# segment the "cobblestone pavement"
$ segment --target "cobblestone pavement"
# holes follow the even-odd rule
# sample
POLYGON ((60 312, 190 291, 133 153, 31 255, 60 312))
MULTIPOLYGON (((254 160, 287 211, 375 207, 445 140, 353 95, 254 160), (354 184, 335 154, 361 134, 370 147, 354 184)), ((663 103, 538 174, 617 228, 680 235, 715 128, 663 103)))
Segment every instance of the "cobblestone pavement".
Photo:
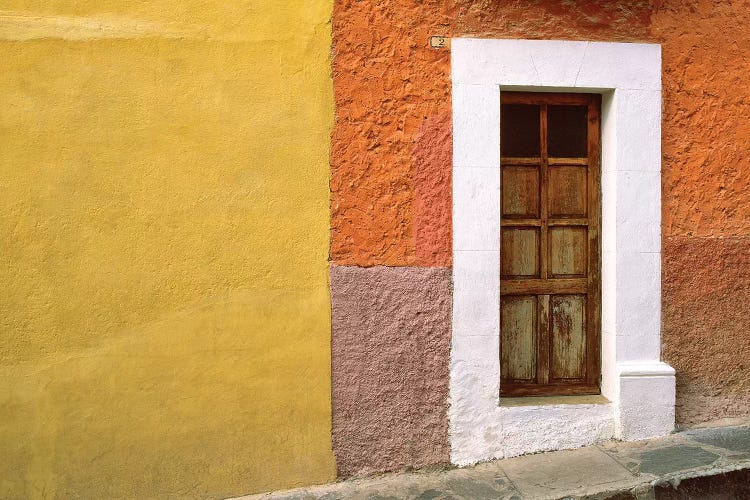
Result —
POLYGON ((750 498, 750 418, 727 420, 673 434, 663 438, 634 442, 609 441, 599 445, 573 450, 545 453, 489 462, 466 468, 396 473, 339 482, 334 484, 248 496, 241 499, 306 500, 363 499, 372 500, 401 499, 472 499, 557 499, 561 498, 618 499, 750 498))

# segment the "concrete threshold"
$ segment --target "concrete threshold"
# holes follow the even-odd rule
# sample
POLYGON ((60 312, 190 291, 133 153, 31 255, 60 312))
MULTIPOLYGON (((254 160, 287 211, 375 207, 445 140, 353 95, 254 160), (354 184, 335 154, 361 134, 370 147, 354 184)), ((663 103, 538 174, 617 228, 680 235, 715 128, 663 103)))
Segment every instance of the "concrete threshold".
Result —
POLYGON ((750 418, 721 421, 692 428, 662 438, 633 442, 608 441, 599 445, 578 449, 544 453, 488 462, 469 467, 440 470, 392 473, 371 477, 347 480, 333 484, 241 497, 245 499, 331 500, 338 499, 363 499, 374 500, 397 499, 475 499, 618 499, 750 499, 750 418))

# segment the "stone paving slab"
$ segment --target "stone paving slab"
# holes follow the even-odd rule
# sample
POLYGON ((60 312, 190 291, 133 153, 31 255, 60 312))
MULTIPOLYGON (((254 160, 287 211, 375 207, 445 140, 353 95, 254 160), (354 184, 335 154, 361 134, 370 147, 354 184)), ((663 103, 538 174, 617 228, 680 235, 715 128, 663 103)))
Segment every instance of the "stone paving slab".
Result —
POLYGON ((466 468, 384 474, 379 476, 349 480, 327 485, 248 496, 241 499, 292 500, 336 500, 341 499, 384 500, 388 499, 437 500, 462 500, 505 499, 509 500, 581 498, 590 499, 646 499, 703 498, 708 490, 713 498, 740 498, 750 487, 747 483, 750 476, 750 418, 733 421, 729 426, 706 426, 672 434, 663 438, 634 442, 611 441, 585 448, 531 455, 489 462, 466 468))
POLYGON ((581 449, 559 452, 537 454, 506 460, 499 464, 523 498, 552 499, 585 491, 592 488, 603 487, 613 488, 619 485, 626 485, 631 483, 635 475, 607 454, 595 447, 588 447, 581 449))
POLYGON ((729 450, 750 458, 750 433, 746 432, 746 427, 719 427, 721 428, 703 429, 698 429, 685 432, 687 438, 699 443, 729 450))

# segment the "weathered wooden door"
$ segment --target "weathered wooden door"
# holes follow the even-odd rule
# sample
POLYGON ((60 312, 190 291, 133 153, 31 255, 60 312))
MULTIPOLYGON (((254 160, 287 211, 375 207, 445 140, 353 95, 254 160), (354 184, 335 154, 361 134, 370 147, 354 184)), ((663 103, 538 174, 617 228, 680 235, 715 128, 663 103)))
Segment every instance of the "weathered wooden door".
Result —
POLYGON ((600 100, 600 95, 501 92, 501 285, 500 394, 506 396, 598 394, 600 390, 600 100))

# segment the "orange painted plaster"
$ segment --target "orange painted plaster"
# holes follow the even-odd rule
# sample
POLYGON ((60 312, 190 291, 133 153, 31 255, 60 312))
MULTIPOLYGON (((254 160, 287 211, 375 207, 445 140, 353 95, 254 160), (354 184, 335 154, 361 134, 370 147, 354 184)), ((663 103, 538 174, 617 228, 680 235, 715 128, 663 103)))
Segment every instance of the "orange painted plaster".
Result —
POLYGON ((332 139, 332 227, 331 256, 334 263, 351 265, 432 266, 451 265, 450 196, 451 191, 450 80, 449 49, 429 49, 429 35, 509 38, 655 42, 663 45, 664 116, 663 120, 663 220, 665 236, 729 236, 750 234, 750 178, 747 154, 750 102, 745 91, 750 74, 750 39, 746 26, 750 25, 750 10, 740 1, 609 1, 391 0, 369 1, 341 0, 336 3, 333 20, 336 121, 332 139))

